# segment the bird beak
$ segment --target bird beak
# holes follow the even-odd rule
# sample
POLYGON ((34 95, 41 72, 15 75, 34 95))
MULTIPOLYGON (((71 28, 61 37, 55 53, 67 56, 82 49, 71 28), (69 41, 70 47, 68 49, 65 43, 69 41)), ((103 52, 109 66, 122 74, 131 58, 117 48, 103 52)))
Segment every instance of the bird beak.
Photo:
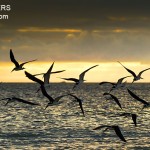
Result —
POLYGON ((13 69, 11 72, 13 72, 15 70, 13 69))

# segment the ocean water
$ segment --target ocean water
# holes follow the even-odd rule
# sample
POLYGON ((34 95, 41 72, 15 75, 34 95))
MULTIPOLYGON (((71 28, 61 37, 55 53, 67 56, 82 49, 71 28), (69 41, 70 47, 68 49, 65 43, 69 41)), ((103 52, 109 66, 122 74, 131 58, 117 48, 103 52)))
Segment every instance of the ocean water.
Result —
MULTIPOLYGON (((130 96, 125 88, 112 91, 112 94, 118 97, 123 109, 122 110, 116 105, 114 101, 104 99, 103 93, 109 91, 111 85, 106 85, 100 86, 95 83, 87 84, 89 83, 84 84, 80 87, 73 91, 71 91, 73 84, 59 83, 53 83, 50 88, 47 88, 47 92, 54 98, 65 93, 72 92, 78 97, 83 100, 83 106, 85 114, 85 117, 83 116, 78 103, 74 101, 73 97, 67 96, 62 98, 58 104, 53 106, 49 106, 45 111, 45 107, 48 103, 48 99, 44 97, 41 92, 37 93, 36 92, 39 86, 38 84, 30 83, 4 83, 0 85, 0 99, 13 96, 41 104, 41 106, 33 106, 17 102, 13 102, 5 106, 6 100, 0 100, 0 150, 16 149, 19 150, 50 150, 55 149, 78 150, 113 150, 111 149, 120 150, 150 150, 150 109, 148 108, 141 111, 143 105, 139 102, 135 100, 130 96), (101 125, 118 125, 127 142, 123 142, 118 138, 113 130, 109 130, 103 133, 103 129, 99 130, 92 130, 96 127, 101 125), (124 112, 130 112, 138 114, 137 121, 137 127, 135 127, 130 117, 126 118, 118 115, 124 112)), ((150 84, 127 84, 128 89, 129 88, 140 97, 150 102, 150 84)))

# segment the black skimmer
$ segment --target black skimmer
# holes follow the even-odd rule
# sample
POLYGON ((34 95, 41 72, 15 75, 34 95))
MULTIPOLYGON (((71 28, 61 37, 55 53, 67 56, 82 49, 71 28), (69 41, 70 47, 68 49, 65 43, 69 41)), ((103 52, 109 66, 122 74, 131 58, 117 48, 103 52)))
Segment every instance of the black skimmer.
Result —
POLYGON ((141 73, 140 71, 138 75, 137 75, 131 70, 126 67, 120 62, 118 61, 131 75, 132 73, 133 78, 134 76, 132 83, 135 81, 142 79, 143 79, 141 76, 143 72, 144 72, 150 69, 150 68, 148 68, 144 70, 142 70, 141 73))
POLYGON ((120 127, 115 125, 111 126, 107 125, 102 125, 93 129, 94 130, 99 130, 97 129, 107 128, 103 131, 105 131, 109 129, 113 129, 118 137, 123 141, 126 142, 126 141, 122 133, 121 132, 120 127))
POLYGON ((55 98, 52 98, 47 92, 44 86, 42 84, 41 89, 42 93, 49 101, 46 107, 45 106, 45 110, 48 106, 50 106, 58 104, 59 100, 64 97, 68 95, 69 94, 66 94, 59 96, 55 98))
POLYGON ((125 83, 127 82, 122 83, 125 78, 130 77, 132 76, 124 76, 126 77, 121 77, 123 78, 118 79, 117 83, 110 82, 104 81, 105 82, 100 82, 99 85, 102 85, 108 83, 112 85, 112 87, 109 92, 111 92, 113 90, 120 88, 125 87, 125 83))
POLYGON ((73 88, 73 89, 78 85, 84 82, 85 81, 84 78, 86 72, 95 67, 99 65, 94 65, 96 66, 93 66, 83 72, 79 75, 79 79, 73 78, 60 78, 62 79, 70 81, 74 81, 75 83, 74 87, 73 88))
POLYGON ((46 73, 34 74, 33 76, 43 75, 44 79, 44 86, 49 86, 50 85, 49 80, 50 82, 50 75, 56 73, 60 73, 66 70, 63 70, 52 72, 52 67, 53 69, 54 61, 46 73))
POLYGON ((128 89, 127 89, 129 94, 135 99, 145 105, 143 106, 142 110, 143 109, 150 106, 150 103, 147 102, 139 97, 134 93, 130 90, 128 89))
POLYGON ((107 100, 112 99, 116 102, 116 103, 122 110, 122 107, 117 97, 109 93, 104 92, 106 93, 103 94, 107 100))
POLYGON ((135 126, 137 126, 137 115, 133 113, 123 113, 121 114, 120 115, 120 116, 129 117, 131 117, 135 126))
POLYGON ((78 98, 78 97, 72 94, 67 94, 75 98, 77 102, 78 102, 83 115, 83 117, 84 115, 85 117, 84 112, 82 104, 82 101, 84 101, 78 98))
POLYGON ((30 102, 26 100, 15 97, 11 97, 9 98, 4 98, 1 100, 8 100, 6 104, 5 103, 5 107, 8 103, 16 101, 20 102, 31 105, 41 105, 37 103, 30 102))
POLYGON ((36 59, 34 60, 28 61, 20 64, 17 62, 11 49, 10 50, 10 57, 11 61, 15 64, 15 68, 10 72, 15 71, 17 71, 25 69, 23 66, 27 63, 31 62, 36 61, 36 59))

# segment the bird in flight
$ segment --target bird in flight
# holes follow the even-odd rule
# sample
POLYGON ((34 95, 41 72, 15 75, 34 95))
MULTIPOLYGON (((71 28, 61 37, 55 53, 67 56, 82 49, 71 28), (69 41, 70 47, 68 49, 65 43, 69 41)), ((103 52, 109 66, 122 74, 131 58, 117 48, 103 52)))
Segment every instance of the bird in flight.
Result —
POLYGON ((52 71, 54 65, 54 61, 46 73, 34 74, 33 76, 43 75, 44 79, 44 85, 49 85, 50 77, 50 75, 56 73, 60 73, 66 70, 62 70, 53 72, 52 71))
POLYGON ((59 96, 55 98, 52 98, 47 92, 44 86, 43 85, 39 88, 41 88, 42 93, 49 101, 45 108, 45 109, 50 106, 58 104, 59 100, 64 97, 68 95, 69 94, 66 94, 59 96))
POLYGON ((73 89, 78 85, 84 82, 85 80, 84 79, 85 73, 89 71, 91 69, 99 65, 95 65, 91 67, 86 70, 79 75, 79 79, 73 78, 60 78, 62 79, 70 81, 74 81, 75 83, 75 84, 73 88, 73 89))
POLYGON ((16 60, 12 51, 12 49, 10 49, 10 60, 15 64, 15 68, 12 68, 14 69, 10 72, 15 71, 17 71, 25 69, 23 66, 27 63, 31 62, 36 61, 36 59, 29 61, 19 64, 16 60))
POLYGON ((143 79, 141 76, 143 72, 144 72, 150 69, 150 68, 148 68, 144 70, 141 71, 141 73, 140 71, 138 75, 134 74, 136 73, 126 67, 120 62, 118 61, 131 75, 132 73, 133 79, 132 83, 135 81, 142 79, 143 79))
POLYGON ((109 92, 111 92, 111 91, 125 86, 125 82, 123 83, 122 83, 125 78, 130 77, 132 76, 126 76, 124 77, 123 77, 119 79, 118 80, 116 83, 104 81, 99 83, 99 85, 102 85, 108 83, 112 85, 112 87, 109 92))
POLYGON ((110 126, 108 125, 102 125, 93 129, 94 130, 99 130, 97 129, 107 128, 103 131, 109 130, 107 129, 111 129, 114 130, 116 134, 122 141, 126 142, 126 141, 122 133, 121 132, 120 127, 115 125, 110 126))
POLYGON ((120 116, 129 117, 131 117, 136 128, 137 124, 137 115, 132 113, 123 113, 121 114, 120 115, 120 116))

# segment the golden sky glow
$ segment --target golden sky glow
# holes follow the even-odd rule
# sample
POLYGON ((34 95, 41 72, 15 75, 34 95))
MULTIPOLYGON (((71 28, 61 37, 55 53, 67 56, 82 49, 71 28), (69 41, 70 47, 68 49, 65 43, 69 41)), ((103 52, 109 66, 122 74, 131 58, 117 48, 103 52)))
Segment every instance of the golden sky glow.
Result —
MULTIPOLYGON (((88 68, 94 65, 98 64, 99 66, 92 69, 85 75, 85 78, 86 82, 95 82, 108 81, 115 82, 120 78, 129 75, 129 74, 120 64, 116 62, 106 63, 100 63, 96 62, 92 63, 86 62, 55 62, 53 69, 53 71, 63 70, 67 70, 66 71, 58 74, 55 74, 51 76, 51 82, 60 82, 65 81, 59 78, 62 77, 67 77, 65 78, 71 77, 78 78, 79 74, 88 68)), ((1 82, 32 82, 27 78, 25 77, 24 72, 25 71, 12 72, 11 74, 11 70, 12 70, 14 66, 11 62, 9 63, 4 63, 4 62, 0 64, 0 68, 1 72, 0 71, 1 82)), ((42 73, 46 72, 49 68, 52 62, 32 62, 34 63, 27 64, 25 65, 26 71, 30 72, 32 74, 42 73)), ((133 63, 127 62, 122 62, 125 66, 131 69, 136 73, 140 72, 140 71, 145 69, 148 68, 148 64, 142 64, 138 62, 131 62, 133 63)), ((142 80, 137 82, 150 82, 149 78, 150 74, 150 71, 146 71, 148 72, 143 73, 142 77, 145 78, 142 80)), ((128 83, 132 81, 132 77, 127 79, 128 83)), ((39 76, 40 79, 42 79, 42 76, 39 76)))
POLYGON ((78 29, 66 29, 52 28, 43 28, 33 27, 29 27, 27 28, 23 28, 16 30, 19 32, 56 32, 71 33, 78 33, 82 31, 78 29))

